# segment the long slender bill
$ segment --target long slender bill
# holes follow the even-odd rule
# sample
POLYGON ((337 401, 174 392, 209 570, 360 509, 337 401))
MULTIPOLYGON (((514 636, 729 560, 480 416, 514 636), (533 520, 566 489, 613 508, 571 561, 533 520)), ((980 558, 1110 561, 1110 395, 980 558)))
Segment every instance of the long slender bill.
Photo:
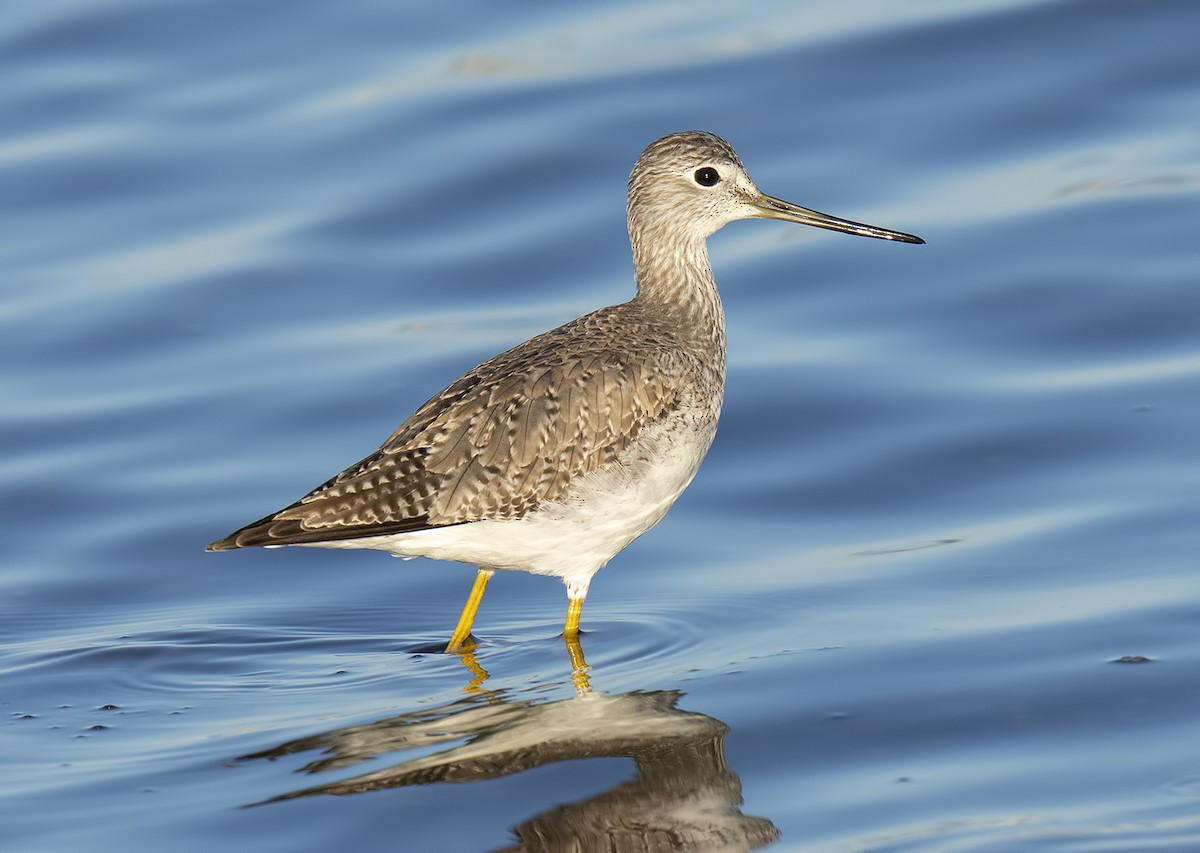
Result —
POLYGON ((793 222, 863 236, 922 245, 925 241, 921 238, 910 234, 881 228, 840 218, 792 204, 788 202, 764 194, 752 203, 760 213, 760 218, 767 218, 793 222))

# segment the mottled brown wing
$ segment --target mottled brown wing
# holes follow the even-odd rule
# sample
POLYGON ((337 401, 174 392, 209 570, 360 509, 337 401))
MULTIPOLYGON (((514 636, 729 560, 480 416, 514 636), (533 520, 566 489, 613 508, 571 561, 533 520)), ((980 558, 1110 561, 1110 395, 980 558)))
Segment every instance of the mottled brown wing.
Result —
POLYGON ((209 550, 229 550, 245 546, 311 543, 391 534, 488 519, 510 519, 563 494, 570 479, 612 461, 646 426, 676 410, 680 398, 658 359, 635 359, 602 347, 580 346, 577 327, 571 348, 562 346, 568 326, 538 337, 475 368, 417 411, 375 452, 287 507, 209 545, 209 550))

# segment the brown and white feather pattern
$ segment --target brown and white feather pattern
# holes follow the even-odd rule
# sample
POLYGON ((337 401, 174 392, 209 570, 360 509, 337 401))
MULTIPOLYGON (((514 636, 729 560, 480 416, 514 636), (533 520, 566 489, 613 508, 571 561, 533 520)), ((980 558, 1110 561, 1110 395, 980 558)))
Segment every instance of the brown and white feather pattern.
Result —
POLYGON ((587 315, 536 337, 476 367, 418 409, 378 450, 284 509, 247 526, 209 547, 217 551, 255 545, 318 544, 406 533, 473 522, 514 520, 564 497, 572 480, 612 464, 651 424, 689 414, 698 423, 716 423, 725 365, 681 345, 679 326, 657 319, 635 300, 587 315))

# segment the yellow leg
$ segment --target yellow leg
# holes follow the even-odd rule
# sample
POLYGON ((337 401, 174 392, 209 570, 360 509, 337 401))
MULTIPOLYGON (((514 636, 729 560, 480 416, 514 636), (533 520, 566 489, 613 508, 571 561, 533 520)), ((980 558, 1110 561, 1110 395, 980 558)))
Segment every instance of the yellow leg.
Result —
POLYGON ((570 598, 568 608, 563 636, 569 639, 577 637, 579 632, 579 622, 584 598, 570 598))
POLYGON ((472 625, 477 611, 484 594, 488 582, 494 571, 482 569, 478 571, 471 591, 446 650, 447 653, 459 653, 465 651, 469 651, 468 644, 473 648, 470 638, 472 625))

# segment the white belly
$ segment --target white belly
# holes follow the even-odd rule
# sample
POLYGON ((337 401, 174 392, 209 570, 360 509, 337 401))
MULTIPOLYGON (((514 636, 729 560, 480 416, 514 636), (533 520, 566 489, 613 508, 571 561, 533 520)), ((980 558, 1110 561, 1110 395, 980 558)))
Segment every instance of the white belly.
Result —
POLYGON ((320 547, 380 549, 405 557, 418 556, 469 563, 486 569, 515 570, 562 577, 572 598, 584 598, 592 576, 625 546, 659 522, 693 478, 715 435, 716 422, 695 424, 671 420, 644 430, 616 462, 573 480, 562 500, 543 505, 520 519, 476 522, 416 532, 316 544, 320 547))

